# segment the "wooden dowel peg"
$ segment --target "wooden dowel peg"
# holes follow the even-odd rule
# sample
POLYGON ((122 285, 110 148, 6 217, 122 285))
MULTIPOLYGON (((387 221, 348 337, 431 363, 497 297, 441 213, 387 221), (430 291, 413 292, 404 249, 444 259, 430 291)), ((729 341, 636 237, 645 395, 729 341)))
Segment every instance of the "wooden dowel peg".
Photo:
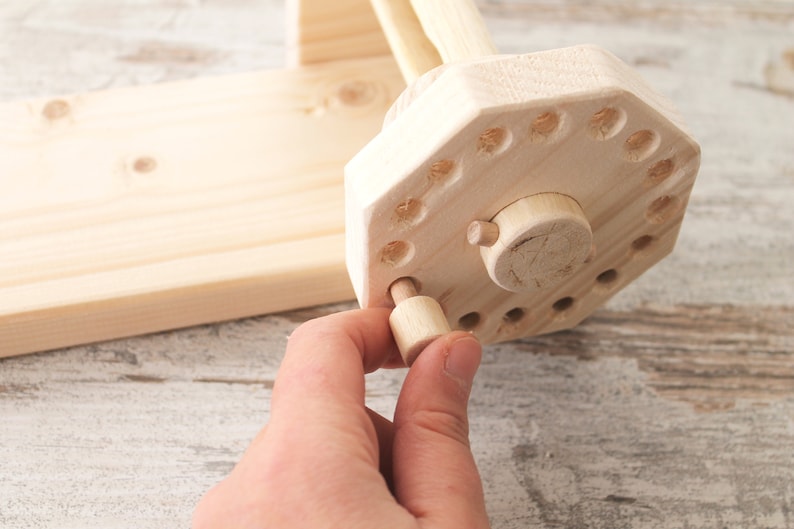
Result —
POLYGON ((390 316, 389 320, 393 335, 402 357, 407 366, 411 366, 422 351, 435 339, 451 331, 450 327, 439 303, 433 298, 426 296, 419 296, 415 284, 411 278, 402 278, 392 283, 389 290, 395 303, 395 307, 390 316))
POLYGON ((499 226, 491 222, 476 220, 469 224, 467 231, 467 240, 471 245, 487 247, 493 246, 497 241, 499 237, 499 226))
POLYGON ((411 5, 410 0, 370 0, 396 61, 407 84, 413 83, 420 75, 444 63, 437 50, 426 34, 411 5))
POLYGON ((497 54, 498 52, 479 10, 473 0, 411 0, 411 4, 428 37, 438 51, 444 63, 464 61, 497 54))
POLYGON ((425 72, 443 64, 474 59, 498 53, 481 15, 473 0, 370 0, 404 78, 409 85, 425 72))
POLYGON ((410 298, 418 296, 417 288, 414 282, 411 278, 400 278, 390 285, 390 292, 393 302, 397 305, 410 298))

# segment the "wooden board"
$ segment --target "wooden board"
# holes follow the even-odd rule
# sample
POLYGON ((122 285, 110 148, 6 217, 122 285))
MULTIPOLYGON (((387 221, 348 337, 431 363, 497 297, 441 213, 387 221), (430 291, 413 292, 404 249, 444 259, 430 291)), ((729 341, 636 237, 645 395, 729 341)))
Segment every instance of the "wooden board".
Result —
POLYGON ((342 167, 379 129, 384 113, 400 91, 403 83, 392 59, 385 57, 280 71, 247 74, 3 104, 0 113, 0 357, 352 298, 344 262, 342 167))

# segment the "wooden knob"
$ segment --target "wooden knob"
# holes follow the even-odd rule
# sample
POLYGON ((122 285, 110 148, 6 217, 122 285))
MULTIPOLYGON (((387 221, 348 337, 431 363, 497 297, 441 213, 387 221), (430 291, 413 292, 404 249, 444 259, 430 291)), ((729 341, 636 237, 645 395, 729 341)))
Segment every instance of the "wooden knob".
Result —
POLYGON ((520 292, 538 290, 554 286, 575 273, 588 257, 592 243, 592 231, 583 211, 577 202, 568 196, 556 193, 542 193, 520 199, 504 208, 488 223, 477 221, 470 226, 469 235, 470 244, 480 244, 482 258, 491 279, 500 287, 511 292, 520 292), (475 237, 471 235, 475 233, 488 233, 492 236, 475 237), (493 240, 494 234, 498 234, 497 239, 493 240))
POLYGON ((411 366, 422 351, 433 341, 451 330, 441 307, 437 301, 430 297, 417 295, 416 286, 411 278, 401 278, 394 282, 389 289, 396 306, 390 316, 389 321, 396 344, 406 365, 411 366))

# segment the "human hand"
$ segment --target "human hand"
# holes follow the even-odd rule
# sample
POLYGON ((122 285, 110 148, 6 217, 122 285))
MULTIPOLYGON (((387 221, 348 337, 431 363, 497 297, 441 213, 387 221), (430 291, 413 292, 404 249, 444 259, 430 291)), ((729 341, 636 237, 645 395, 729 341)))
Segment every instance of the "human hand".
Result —
POLYGON ((292 334, 273 390, 270 423, 260 432, 229 476, 207 493, 194 512, 193 529, 377 528, 482 529, 489 527, 480 478, 469 446, 467 404, 472 381, 481 359, 481 344, 470 334, 458 331, 439 338, 426 348, 410 368, 398 399, 393 423, 366 408, 364 374, 381 368, 403 366, 389 329, 387 309, 369 309, 340 313, 307 322, 292 334))

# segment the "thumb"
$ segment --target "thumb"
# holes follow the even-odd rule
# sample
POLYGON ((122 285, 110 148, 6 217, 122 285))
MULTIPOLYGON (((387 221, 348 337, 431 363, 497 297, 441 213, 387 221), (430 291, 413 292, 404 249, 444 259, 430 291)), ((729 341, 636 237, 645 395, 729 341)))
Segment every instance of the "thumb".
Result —
POLYGON ((482 349, 476 338, 465 332, 452 332, 434 341, 419 356, 407 374, 396 408, 394 423, 393 465, 395 494, 399 502, 427 527, 440 528, 488 528, 481 482, 469 444, 467 406, 473 379, 481 360, 482 349))

